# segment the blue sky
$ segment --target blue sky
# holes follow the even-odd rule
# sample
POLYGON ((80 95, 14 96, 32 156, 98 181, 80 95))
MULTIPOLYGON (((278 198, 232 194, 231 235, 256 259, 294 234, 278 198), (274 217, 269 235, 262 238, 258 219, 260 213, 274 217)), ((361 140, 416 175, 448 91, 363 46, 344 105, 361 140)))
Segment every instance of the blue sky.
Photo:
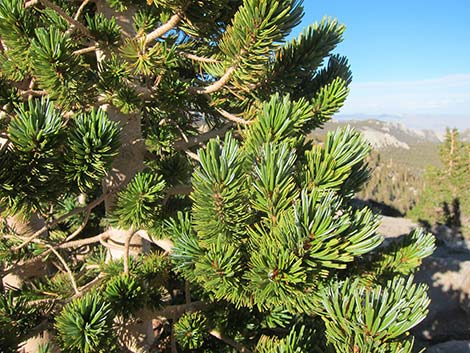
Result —
POLYGON ((326 16, 335 17, 347 26, 343 42, 336 51, 347 56, 351 65, 354 77, 349 98, 341 113, 348 114, 391 114, 401 116, 406 124, 406 120, 422 118, 424 127, 428 124, 444 124, 442 117, 449 120, 449 124, 462 128, 470 128, 470 0, 390 0, 304 0, 305 15, 304 20, 294 34, 298 34, 302 28, 326 16))

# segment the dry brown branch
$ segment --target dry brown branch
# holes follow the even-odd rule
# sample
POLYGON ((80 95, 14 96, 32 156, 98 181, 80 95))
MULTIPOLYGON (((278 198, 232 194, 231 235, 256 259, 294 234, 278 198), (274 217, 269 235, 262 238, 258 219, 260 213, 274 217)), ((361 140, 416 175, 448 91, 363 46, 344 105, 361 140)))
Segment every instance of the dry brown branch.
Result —
POLYGON ((238 124, 248 125, 252 124, 252 121, 248 121, 243 119, 220 108, 216 108, 216 111, 221 115, 228 120, 232 121, 238 124))
POLYGON ((75 208, 75 209, 60 217, 54 220, 37 231, 29 237, 21 244, 13 248, 12 247, 12 251, 17 251, 21 249, 27 245, 42 234, 51 228, 71 217, 82 212, 91 210, 100 204, 108 197, 115 192, 109 192, 111 193, 104 194, 89 204, 88 206, 75 208))
POLYGON ((124 274, 127 275, 129 274, 129 257, 130 243, 136 232, 131 232, 127 238, 125 239, 124 248, 124 256, 123 260, 124 274))
POLYGON ((77 229, 65 239, 66 242, 71 240, 81 233, 88 223, 92 209, 88 209, 86 212, 85 218, 77 229))
POLYGON ((252 353, 252 351, 247 348, 242 344, 238 342, 237 342, 231 338, 227 337, 218 331, 217 330, 213 330, 209 332, 209 334, 216 338, 233 347, 242 353, 252 353))
POLYGON ((190 53, 182 52, 178 52, 184 57, 190 59, 194 61, 208 63, 220 63, 220 61, 216 59, 204 57, 201 57, 190 53))
POLYGON ((197 146, 207 141, 212 138, 224 135, 227 130, 233 125, 229 123, 219 128, 215 129, 199 135, 195 136, 189 137, 187 141, 181 140, 176 141, 173 145, 173 148, 178 151, 184 151, 192 147, 197 146))
POLYGON ((77 50, 72 53, 75 55, 80 55, 96 51, 98 48, 99 47, 95 45, 93 46, 92 46, 77 50))
POLYGON ((182 15, 178 13, 174 15, 169 19, 170 20, 145 36, 145 45, 147 45, 156 39, 162 36, 166 33, 172 29, 179 23, 182 18, 182 15))
POLYGON ((43 90, 37 90, 30 89, 26 90, 19 91, 19 92, 23 97, 34 96, 44 96, 48 94, 47 91, 43 90))
POLYGON ((62 17, 72 26, 78 29, 84 35, 88 37, 88 38, 95 39, 89 30, 89 29, 79 22, 70 16, 59 6, 55 4, 48 0, 39 0, 43 5, 54 10, 56 12, 62 17))
POLYGON ((227 70, 221 78, 217 81, 208 86, 202 87, 192 87, 190 88, 190 92, 200 94, 207 94, 215 92, 219 90, 225 86, 228 83, 237 67, 233 66, 227 69, 227 70))
POLYGON ((63 258, 52 246, 48 245, 47 246, 51 251, 51 252, 55 254, 64 267, 70 279, 76 295, 80 295, 80 291, 79 291, 74 277, 72 272, 66 262, 63 258))
POLYGON ((91 0, 84 0, 78 9, 74 17, 74 20, 78 21, 78 19, 86 6, 90 1, 91 0))
POLYGON ((176 185, 169 189, 166 194, 164 199, 163 200, 163 204, 165 205, 171 197, 171 196, 178 195, 189 195, 193 190, 192 186, 190 185, 186 185, 182 184, 180 185, 176 185))
POLYGON ((165 251, 166 255, 171 253, 174 246, 173 242, 169 239, 154 239, 149 235, 147 231, 143 230, 138 230, 135 234, 148 241, 156 245, 165 251))

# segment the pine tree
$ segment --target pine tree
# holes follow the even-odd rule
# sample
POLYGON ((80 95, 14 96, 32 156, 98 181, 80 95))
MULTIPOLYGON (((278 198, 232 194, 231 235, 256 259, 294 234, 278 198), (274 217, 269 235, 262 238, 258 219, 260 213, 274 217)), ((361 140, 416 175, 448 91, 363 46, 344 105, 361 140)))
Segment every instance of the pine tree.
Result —
POLYGON ((1 108, 0 197, 3 220, 0 256, 3 281, 0 299, 0 351, 13 352, 43 331, 50 338, 29 351, 92 352, 358 352, 411 353, 414 340, 408 331, 425 317, 429 302, 424 285, 413 284, 413 272, 434 249, 433 237, 419 229, 390 247, 379 247, 383 238, 376 232, 380 219, 367 208, 356 209, 350 200, 369 178, 366 160, 371 148, 357 131, 347 128, 330 133, 323 144, 306 143, 305 135, 331 118, 344 103, 352 77, 347 59, 332 52, 342 39, 345 26, 328 17, 306 28, 296 39, 287 39, 304 14, 301 0, 178 0, 126 1, 0 0, 0 102, 1 108))
POLYGON ((412 216, 431 225, 440 224, 444 224, 452 229, 457 233, 463 233, 467 238, 470 234, 470 202, 467 197, 462 197, 467 191, 470 186, 470 144, 460 141, 459 130, 447 128, 444 142, 440 145, 439 154, 442 167, 428 168, 424 176, 424 180, 425 188, 420 196, 417 204, 411 213, 412 216))

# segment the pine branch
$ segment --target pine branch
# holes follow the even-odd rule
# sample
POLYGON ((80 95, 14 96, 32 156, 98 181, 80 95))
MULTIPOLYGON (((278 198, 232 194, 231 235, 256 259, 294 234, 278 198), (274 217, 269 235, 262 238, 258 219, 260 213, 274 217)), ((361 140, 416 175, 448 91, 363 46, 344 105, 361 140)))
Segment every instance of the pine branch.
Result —
POLYGON ((67 263, 64 259, 52 246, 48 245, 47 246, 51 251, 57 257, 64 267, 69 276, 70 279, 76 295, 80 294, 79 290, 78 289, 77 284, 74 277, 72 272, 70 268, 67 264, 67 263))
POLYGON ((131 232, 127 238, 125 240, 124 247, 123 270, 124 274, 127 275, 129 274, 129 257, 130 243, 136 232, 131 232))
POLYGON ((173 148, 177 151, 185 151, 190 148, 201 144, 215 137, 219 136, 223 136, 230 127, 232 127, 232 124, 228 123, 219 128, 210 131, 199 135, 188 138, 187 141, 181 140, 176 141, 173 145, 173 148))
POLYGON ((72 53, 75 55, 80 55, 96 51, 99 48, 97 47, 99 46, 96 45, 92 46, 77 50, 72 53))
POLYGON ((56 12, 68 22, 72 26, 78 29, 83 34, 87 37, 91 39, 95 39, 89 30, 89 29, 79 22, 73 18, 68 15, 62 8, 53 3, 48 0, 38 0, 44 5, 52 9, 56 12))
POLYGON ((27 90, 20 90, 19 93, 20 93, 22 97, 37 96, 35 97, 47 96, 48 94, 46 90, 37 90, 29 89, 27 90))
POLYGON ((220 63, 220 61, 216 59, 203 57, 198 56, 190 53, 184 52, 178 52, 184 57, 190 59, 194 61, 208 63, 220 63))
POLYGON ((220 332, 216 330, 210 330, 209 334, 218 339, 238 350, 239 352, 244 353, 252 353, 252 351, 250 350, 242 344, 224 335, 220 332))
POLYGON ((226 71, 222 77, 217 81, 210 85, 205 87, 191 87, 190 90, 191 93, 202 94, 206 94, 213 93, 223 88, 230 80, 232 76, 236 69, 236 66, 230 66, 226 71))
POLYGON ((220 108, 216 108, 216 111, 221 115, 228 120, 232 121, 238 124, 247 125, 253 124, 252 123, 252 121, 248 121, 238 117, 237 116, 226 111, 220 108))
POLYGON ((81 233, 88 223, 91 213, 92 209, 90 208, 88 208, 84 219, 78 228, 71 234, 65 239, 65 241, 69 241, 76 237, 77 235, 81 233))
POLYGON ((78 9, 74 17, 74 20, 78 21, 79 18, 81 14, 86 6, 90 1, 91 0, 84 0, 78 9))
POLYGON ((176 320, 180 317, 186 312, 207 309, 208 305, 207 303, 200 301, 196 302, 192 302, 189 304, 173 305, 164 307, 164 308, 156 312, 151 314, 152 317, 164 317, 170 320, 176 320))
POLYGON ((167 192, 165 197, 162 202, 165 205, 167 203, 171 196, 180 195, 189 195, 193 190, 192 186, 190 185, 175 185, 174 187, 170 188, 167 192))
POLYGON ((31 242, 45 232, 51 228, 59 224, 69 218, 77 214, 87 211, 91 210, 96 207, 103 202, 116 191, 113 191, 102 195, 98 198, 85 207, 79 207, 56 219, 51 222, 52 223, 47 224, 27 238, 23 243, 13 248, 12 247, 12 251, 17 251, 28 245, 31 242))
POLYGON ((158 38, 162 36, 175 27, 180 21, 182 19, 182 15, 179 13, 177 13, 170 18, 169 21, 159 27, 145 36, 145 45, 147 45, 158 38))
POLYGON ((172 250, 174 246, 172 240, 168 239, 154 239, 149 235, 147 231, 143 230, 138 230, 135 234, 148 241, 156 245, 162 249, 165 250, 165 254, 169 254, 172 253, 172 250))

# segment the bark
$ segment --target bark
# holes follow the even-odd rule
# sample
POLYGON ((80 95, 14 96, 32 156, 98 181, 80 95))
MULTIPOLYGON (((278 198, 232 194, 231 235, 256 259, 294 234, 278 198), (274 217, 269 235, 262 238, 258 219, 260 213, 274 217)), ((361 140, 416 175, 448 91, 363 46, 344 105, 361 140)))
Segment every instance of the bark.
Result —
MULTIPOLYGON (((2 281, 3 286, 6 287, 21 288, 25 282, 35 277, 43 276, 47 270, 46 265, 40 258, 38 261, 32 262, 25 266, 22 266, 16 271, 3 276, 2 281)), ((29 220, 23 220, 16 216, 8 217, 6 221, 9 228, 16 233, 21 235, 30 236, 37 231, 42 228, 45 224, 44 220, 34 214, 33 214, 29 220)), ((38 345, 47 343, 51 341, 51 336, 48 331, 44 329, 32 338, 26 340, 19 351, 21 353, 38 353, 38 345)))

